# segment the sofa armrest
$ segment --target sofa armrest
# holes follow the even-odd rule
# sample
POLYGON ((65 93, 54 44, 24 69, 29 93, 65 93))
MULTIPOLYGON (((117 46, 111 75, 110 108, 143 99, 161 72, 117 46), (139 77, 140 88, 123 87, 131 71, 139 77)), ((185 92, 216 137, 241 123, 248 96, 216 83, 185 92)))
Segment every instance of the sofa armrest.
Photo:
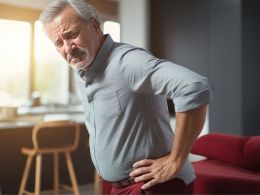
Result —
POLYGON ((251 170, 260 172, 260 136, 252 136, 247 142, 244 147, 242 155, 243 157, 243 161, 247 162, 246 163, 246 167, 251 170))
POLYGON ((241 154, 242 154, 244 146, 249 139, 249 137, 243 137, 234 135, 230 135, 221 133, 212 133, 201 136, 197 139, 194 144, 191 151, 194 154, 196 154, 204 156, 208 158, 209 159, 218 160, 236 165, 241 166, 246 166, 241 154))

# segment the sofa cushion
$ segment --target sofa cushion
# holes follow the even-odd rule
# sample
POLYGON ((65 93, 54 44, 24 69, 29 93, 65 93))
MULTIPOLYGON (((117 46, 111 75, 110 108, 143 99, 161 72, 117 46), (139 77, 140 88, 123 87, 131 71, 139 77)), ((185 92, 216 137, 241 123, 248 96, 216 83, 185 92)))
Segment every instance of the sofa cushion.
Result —
POLYGON ((252 136, 247 142, 244 146, 242 154, 243 158, 243 161, 246 162, 246 167, 249 169, 260 172, 260 136, 252 136))
MULTIPOLYGON (((218 160, 235 165, 245 167, 247 167, 246 162, 241 154, 242 154, 245 145, 249 139, 249 137, 243 137, 234 135, 230 135, 219 133, 211 133, 202 136, 197 139, 194 144, 191 151, 192 153, 201 155, 206 157, 209 159, 213 159, 218 160)), ((253 157, 251 155, 247 157, 250 159, 253 157)))
POLYGON ((194 188, 194 194, 260 194, 260 173, 244 169, 237 166, 232 165, 228 163, 217 161, 219 160, 201 160, 203 161, 192 162, 197 177, 195 181, 194 188))

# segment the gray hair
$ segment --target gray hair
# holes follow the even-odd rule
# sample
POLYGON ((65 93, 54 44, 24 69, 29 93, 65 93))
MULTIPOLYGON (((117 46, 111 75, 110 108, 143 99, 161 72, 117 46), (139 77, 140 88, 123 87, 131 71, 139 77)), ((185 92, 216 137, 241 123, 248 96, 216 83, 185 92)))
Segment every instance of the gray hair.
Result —
POLYGON ((87 23, 92 19, 90 18, 94 18, 96 19, 98 23, 100 23, 100 19, 99 18, 96 10, 94 7, 83 0, 53 0, 55 1, 51 1, 42 12, 39 19, 40 19, 43 24, 45 24, 51 22, 65 7, 69 6, 75 9, 75 10, 83 20, 87 23))

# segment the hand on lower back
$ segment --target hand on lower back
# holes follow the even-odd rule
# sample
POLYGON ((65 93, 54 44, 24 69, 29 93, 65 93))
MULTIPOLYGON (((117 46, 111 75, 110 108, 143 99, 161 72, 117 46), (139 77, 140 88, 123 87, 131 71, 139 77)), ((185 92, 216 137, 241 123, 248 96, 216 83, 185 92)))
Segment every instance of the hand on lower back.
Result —
POLYGON ((130 177, 134 177, 135 178, 135 182, 141 182, 146 181, 146 182, 142 187, 143 191, 159 183, 162 183, 170 180, 174 178, 177 174, 177 170, 173 163, 170 159, 170 155, 166 155, 166 156, 156 159, 145 159, 134 163, 134 170, 130 173, 130 177))

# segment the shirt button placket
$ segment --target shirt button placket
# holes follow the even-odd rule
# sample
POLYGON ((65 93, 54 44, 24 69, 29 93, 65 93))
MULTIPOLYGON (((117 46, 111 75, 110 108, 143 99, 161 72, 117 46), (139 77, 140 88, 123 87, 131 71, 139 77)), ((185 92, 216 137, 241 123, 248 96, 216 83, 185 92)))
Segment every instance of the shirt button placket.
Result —
POLYGON ((94 130, 94 156, 96 163, 97 167, 97 171, 99 174, 100 176, 101 174, 99 168, 99 167, 96 157, 96 130, 95 117, 95 113, 94 106, 93 97, 90 95, 87 96, 91 109, 92 114, 93 112, 92 116, 92 120, 91 123, 93 124, 91 124, 94 130))

